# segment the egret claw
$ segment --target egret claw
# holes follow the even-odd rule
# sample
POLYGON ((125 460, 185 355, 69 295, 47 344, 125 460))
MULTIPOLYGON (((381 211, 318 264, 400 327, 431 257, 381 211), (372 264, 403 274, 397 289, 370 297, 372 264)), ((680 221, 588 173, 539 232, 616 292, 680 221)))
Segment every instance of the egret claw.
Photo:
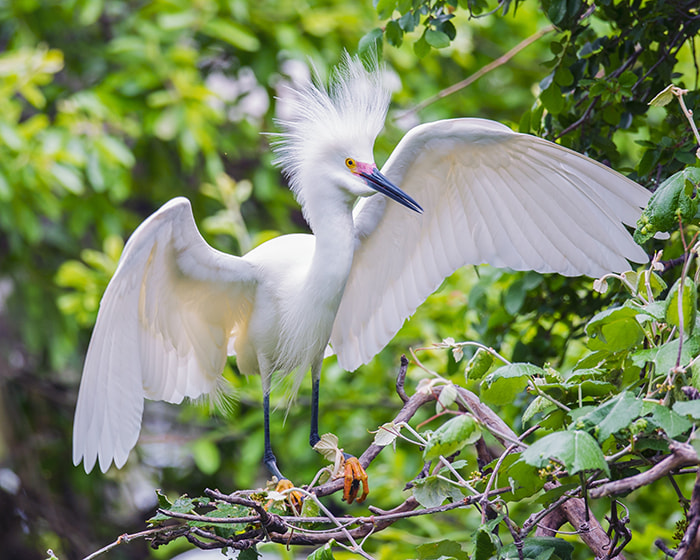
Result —
POLYGON ((344 487, 343 500, 349 504, 353 502, 362 503, 366 498, 369 493, 368 477, 366 472, 356 457, 349 457, 345 459, 344 478, 344 487), (360 484, 362 484, 362 494, 358 497, 357 495, 360 488, 360 484))
MULTIPOLYGON (((300 492, 295 490, 291 492, 287 495, 287 501, 292 508, 296 512, 300 512, 303 500, 303 496, 300 492)), ((282 493, 294 487, 294 485, 289 479, 283 478, 279 480, 279 481, 274 491, 282 493)))

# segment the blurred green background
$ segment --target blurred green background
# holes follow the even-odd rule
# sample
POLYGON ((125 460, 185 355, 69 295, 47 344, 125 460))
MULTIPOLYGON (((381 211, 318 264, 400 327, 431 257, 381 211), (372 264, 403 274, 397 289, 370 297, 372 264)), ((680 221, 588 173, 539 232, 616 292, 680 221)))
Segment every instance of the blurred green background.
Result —
MULTIPOLYGON (((124 240, 144 218, 173 196, 188 196, 203 235, 215 247, 238 255, 276 234, 307 230, 300 212, 277 169, 272 167, 267 132, 275 132, 276 96, 284 96, 284 87, 306 77, 310 60, 323 74, 382 22, 371 1, 194 0, 8 0, 0 1, 0 543, 0 558, 41 559, 50 548, 63 560, 82 558, 126 532, 138 532, 155 509, 155 487, 171 495, 198 495, 205 486, 229 490, 264 485, 268 473, 260 465, 263 444, 260 381, 239 376, 232 358, 225 374, 237 392, 234 412, 212 414, 208 406, 197 403, 179 407, 147 402, 141 441, 124 469, 87 475, 71 463, 72 418, 83 358, 101 295, 115 268, 124 240)), ((393 417, 401 405, 393 389, 400 354, 448 337, 484 342, 516 360, 565 365, 578 357, 583 323, 605 302, 590 290, 590 281, 507 273, 485 267, 457 272, 421 309, 386 350, 351 375, 340 370, 332 357, 324 364, 320 430, 335 432, 348 452, 360 452, 373 440, 370 431, 393 417)), ((554 120, 542 119, 541 80, 575 60, 556 61, 567 34, 547 35, 472 85, 417 112, 406 112, 489 63, 550 23, 539 3, 529 1, 506 14, 477 19, 460 9, 452 20, 457 33, 450 45, 418 57, 413 46, 422 30, 407 35, 400 46, 383 45, 383 57, 393 77, 394 97, 385 133, 378 139, 375 155, 380 165, 406 130, 419 122, 462 116, 486 117, 553 138, 568 125, 563 115, 583 112, 579 99, 568 99, 554 120)), ((687 163, 688 139, 680 132, 664 147, 657 138, 685 125, 676 109, 648 111, 625 106, 631 123, 620 127, 621 116, 608 109, 608 128, 577 129, 562 140, 651 184, 687 163)), ((284 422, 284 392, 274 394, 273 442, 282 470, 299 483, 308 482, 324 460, 308 447, 309 391, 305 386, 284 422)), ((464 512, 403 522, 373 537, 370 547, 377 558, 410 557, 415 545, 448 536, 465 542, 479 518, 464 512)), ((389 509, 403 500, 402 486, 421 470, 420 456, 399 445, 396 453, 387 448, 369 470, 373 504, 389 509)), ((654 537, 670 532, 674 504, 657 500, 639 506, 653 509, 639 520, 638 558, 647 557, 654 537)), ((650 92, 675 72, 692 87, 698 73, 689 44, 683 43, 669 64, 656 69, 650 92)), ((153 552, 140 540, 111 552, 109 558, 168 558, 189 547, 184 543, 153 552)), ((421 353, 421 358, 436 370, 463 378, 447 351, 421 353)), ((592 22, 588 33, 620 33, 607 17, 592 22)), ((408 390, 424 375, 411 367, 408 390)), ((328 501, 338 512, 346 507, 334 496, 328 501)), ((613 105, 614 93, 595 109, 613 105)), ((504 419, 517 417, 505 407, 504 419)))

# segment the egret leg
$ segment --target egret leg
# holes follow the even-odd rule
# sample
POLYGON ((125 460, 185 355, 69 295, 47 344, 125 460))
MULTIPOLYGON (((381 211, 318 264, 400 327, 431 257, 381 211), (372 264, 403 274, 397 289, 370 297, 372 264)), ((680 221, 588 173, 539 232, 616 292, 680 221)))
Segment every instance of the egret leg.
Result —
MULTIPOLYGON (((276 492, 284 492, 294 487, 293 483, 284 476, 278 468, 277 461, 272 449, 270 430, 270 406, 269 402, 270 392, 270 379, 262 374, 263 396, 264 430, 264 452, 263 461, 268 470, 278 481, 276 488, 276 492)), ((292 491, 287 498, 294 511, 298 512, 303 499, 301 495, 298 491, 292 491)))
MULTIPOLYGON (((367 474, 357 458, 347 453, 342 453, 345 460, 344 477, 344 487, 343 500, 349 503, 356 501, 359 503, 363 502, 369 493, 368 480, 367 474), (363 490, 362 494, 358 498, 358 493, 361 486, 363 490)), ((318 422, 319 410, 320 382, 322 358, 314 363, 311 369, 312 379, 312 403, 309 443, 313 448, 320 440, 318 422)))
POLYGON ((269 472, 280 481, 286 478, 281 473, 277 465, 277 461, 272 449, 269 424, 270 424, 269 397, 269 387, 265 387, 264 390, 263 400, 264 424, 264 455, 263 460, 269 472))
POLYGON ((314 447, 320 440, 318 425, 319 407, 320 382, 321 370, 321 361, 317 361, 311 368, 312 380, 312 396, 311 419, 309 442, 311 447, 314 447))

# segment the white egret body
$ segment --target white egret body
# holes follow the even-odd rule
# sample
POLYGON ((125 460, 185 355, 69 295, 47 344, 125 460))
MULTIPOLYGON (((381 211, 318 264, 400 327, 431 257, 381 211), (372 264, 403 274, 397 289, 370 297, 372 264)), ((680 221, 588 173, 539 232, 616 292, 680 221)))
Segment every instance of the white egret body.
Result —
MULTIPOLYGON (((451 272, 464 265, 484 263, 521 270, 592 276, 628 269, 628 260, 641 263, 648 258, 623 225, 633 225, 650 197, 645 189, 610 169, 566 148, 483 119, 444 120, 416 127, 403 138, 379 174, 372 162, 373 142, 384 124, 389 98, 377 69, 367 71, 358 59, 347 57, 328 88, 310 85, 298 92, 292 120, 281 123, 283 132, 275 151, 314 235, 285 235, 267 242, 240 258, 210 248, 197 231, 188 200, 179 197, 165 204, 133 233, 103 298, 86 359, 75 416, 73 460, 90 472, 97 460, 103 472, 113 463, 121 468, 139 437, 144 398, 177 402, 215 391, 228 354, 235 352, 241 373, 262 375, 267 416, 271 374, 312 371, 315 388, 311 443, 317 438, 317 390, 323 356, 329 340, 342 368, 353 370, 370 359, 387 344, 405 321, 451 272)), ((277 475, 267 433, 266 462, 277 475)))

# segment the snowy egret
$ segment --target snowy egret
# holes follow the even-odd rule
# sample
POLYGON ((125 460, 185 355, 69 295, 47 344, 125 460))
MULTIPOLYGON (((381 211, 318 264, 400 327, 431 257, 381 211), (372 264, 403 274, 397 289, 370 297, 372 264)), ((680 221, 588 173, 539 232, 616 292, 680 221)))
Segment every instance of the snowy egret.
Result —
MULTIPOLYGON (((188 200, 172 199, 139 226, 127 243, 117 269, 103 297, 84 366, 75 416, 73 461, 89 472, 97 462, 104 473, 112 463, 123 466, 139 435, 145 398, 175 403, 216 391, 227 356, 235 353, 241 373, 262 375, 265 421, 265 462, 271 473, 282 479, 269 440, 269 397, 273 373, 296 373, 296 388, 309 369, 313 385, 310 444, 318 442, 318 390, 324 353, 330 342, 341 366, 350 371, 367 362, 390 341, 402 324, 451 272, 467 264, 489 263, 498 267, 591 276, 628 269, 628 261, 645 262, 647 255, 632 239, 624 224, 633 225, 650 197, 645 189, 612 170, 569 149, 488 120, 472 118, 445 120, 417 126, 405 135, 380 172, 373 162, 373 145, 386 117, 389 101, 379 67, 365 68, 360 60, 346 55, 327 86, 310 83, 298 89, 290 119, 279 123, 282 131, 273 149, 313 233, 286 235, 270 240, 240 258, 211 249, 198 232, 188 200)), ((349 457, 345 499, 353 501, 365 472, 349 457)))

